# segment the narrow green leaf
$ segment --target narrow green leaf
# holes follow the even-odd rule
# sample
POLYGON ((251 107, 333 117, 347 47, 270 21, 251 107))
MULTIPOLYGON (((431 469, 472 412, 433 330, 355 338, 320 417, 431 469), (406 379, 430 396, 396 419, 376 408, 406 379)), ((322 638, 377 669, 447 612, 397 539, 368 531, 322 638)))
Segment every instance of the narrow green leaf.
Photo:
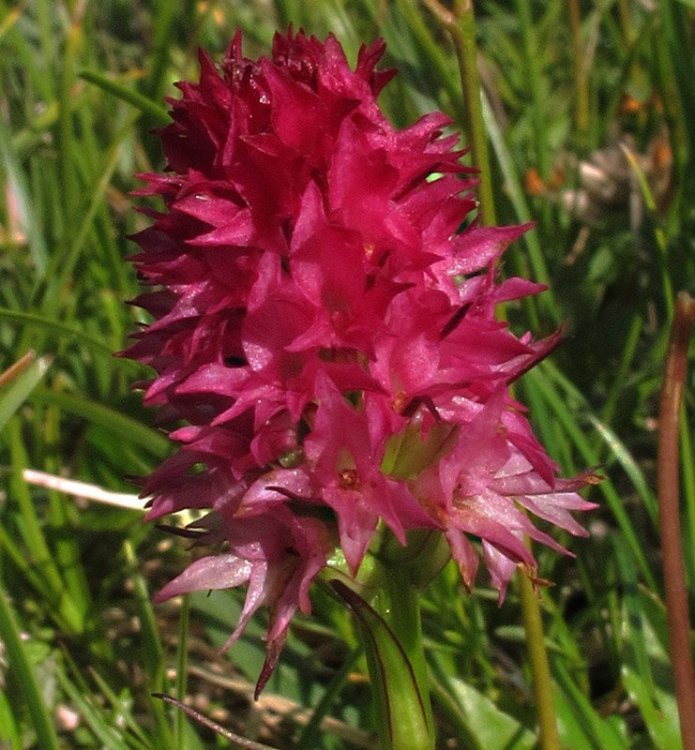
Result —
MULTIPOLYGON (((144 645, 144 664, 149 692, 166 692, 169 687, 166 672, 166 663, 163 646, 160 638, 150 592, 147 583, 139 571, 134 549, 130 541, 125 541, 123 549, 131 579, 134 585, 134 593, 138 605, 140 622, 144 645)), ((155 720, 155 730, 158 747, 173 747, 173 736, 164 704, 150 695, 149 706, 155 720)))
POLYGON ((634 487, 642 499, 652 521, 656 528, 658 511, 656 497, 648 484, 644 473, 623 442, 611 429, 594 415, 589 413, 588 419, 603 439, 616 459, 632 482, 634 487))
POLYGON ((675 89, 681 107, 682 121, 684 132, 689 142, 689 161, 691 165, 695 155, 695 66, 692 53, 692 37, 686 9, 682 6, 691 7, 689 2, 679 0, 680 4, 676 4, 673 0, 661 0, 662 25, 661 29, 666 47, 670 55, 676 85, 675 89))
POLYGON ((330 585, 352 611, 358 621, 369 663, 375 700, 378 704, 379 732, 383 750, 427 750, 435 747, 429 709, 425 701, 430 699, 421 692, 408 654, 384 619, 363 599, 339 580, 333 580, 330 585))
MULTIPOLYGON (((37 583, 37 591, 43 594, 45 607, 58 624, 70 634, 82 633, 84 626, 84 619, 82 615, 80 603, 73 600, 57 567, 54 553, 48 542, 32 496, 22 475, 28 460, 22 434, 22 426, 18 417, 14 417, 7 425, 6 434, 10 449, 12 472, 10 480, 10 496, 15 503, 20 515, 16 523, 23 545, 23 560, 18 560, 19 569, 24 570, 29 580, 37 583)), ((15 560, 19 551, 13 544, 7 547, 15 560)))
MULTIPOLYGON (((142 727, 132 713, 131 707, 133 702, 129 692, 125 691, 118 695, 113 691, 107 680, 103 677, 95 670, 91 668, 90 673, 97 686, 112 708, 122 719, 124 726, 131 730, 134 736, 128 739, 129 745, 133 745, 132 750, 136 747, 148 748, 148 742, 146 734, 142 727)), ((79 690, 82 686, 78 685, 79 690)), ((83 693, 87 691, 82 690, 83 693)))
POLYGON ((146 83, 146 89, 149 96, 153 99, 158 99, 162 96, 165 83, 167 70, 173 45, 173 37, 176 31, 176 19, 182 15, 186 10, 180 0, 155 0, 153 10, 153 25, 154 37, 152 41, 152 53, 149 63, 149 77, 146 83))
MULTIPOLYGON (((504 178, 506 187, 515 210, 517 218, 521 223, 527 223, 533 218, 522 186, 522 182, 514 158, 506 144, 504 136, 496 119, 490 102, 486 95, 483 91, 482 96, 482 102, 484 122, 504 178)), ((530 232, 523 236, 530 253, 530 258, 535 280, 545 284, 549 283, 549 274, 544 256, 536 233, 530 232)))
POLYGON ((115 359, 113 349, 104 341, 59 320, 43 315, 4 308, 0 308, 0 319, 18 323, 34 329, 38 329, 51 334, 55 334, 68 340, 73 339, 85 345, 91 352, 111 358, 114 366, 135 369, 139 369, 139 365, 128 359, 115 359))
POLYGON ((470 685, 458 678, 452 677, 448 682, 454 692, 454 695, 466 717, 469 730, 473 732, 480 746, 484 748, 498 748, 502 750, 530 750, 536 746, 536 739, 532 732, 519 723, 516 719, 500 710, 490 699, 470 685))
MULTIPOLYGON (((593 750, 627 750, 629 743, 626 737, 618 731, 614 723, 601 717, 589 700, 579 689, 576 682, 567 670, 562 659, 556 659, 553 665, 553 672, 557 682, 558 692, 563 694, 562 703, 569 705, 586 739, 593 750)), ((581 746, 577 745, 570 745, 574 749, 580 750, 581 746)))
MULTIPOLYGON (((104 159, 94 183, 90 185, 87 194, 89 202, 81 213, 79 221, 75 221, 71 215, 67 214, 68 221, 72 221, 71 231, 65 235, 66 245, 53 255, 46 274, 48 283, 41 304, 42 313, 58 317, 59 306, 65 303, 66 290, 81 253, 94 227, 95 220, 103 205, 104 198, 110 185, 112 176, 117 166, 127 136, 130 132, 130 123, 122 129, 104 155, 104 159)), ((40 288, 38 283, 34 289, 34 297, 40 288)))
POLYGON ((9 386, 0 391, 0 431, 7 422, 26 400, 44 376, 51 363, 51 357, 44 356, 39 358, 31 364, 20 374, 14 380, 9 386))
POLYGON ((320 739, 320 726, 338 695, 346 683, 350 673, 354 668, 357 661, 362 652, 362 648, 355 648, 346 656, 341 667, 331 680, 319 702, 314 709, 311 718, 302 731, 296 741, 296 746, 300 748, 318 747, 320 739))
POLYGON ((143 577, 138 571, 135 552, 130 542, 126 541, 124 545, 124 553, 134 587, 134 593, 139 609, 141 629, 145 643, 145 669, 150 681, 153 690, 165 690, 169 687, 164 683, 164 650, 160 639, 150 593, 143 577))
POLYGON ((90 82, 98 86, 103 90, 132 105, 137 109, 146 114, 153 120, 158 123, 164 124, 171 119, 166 109, 162 107, 147 97, 123 85, 118 83, 107 76, 97 71, 89 70, 82 70, 78 75, 85 80, 90 82))
MULTIPOLYGON (((600 463, 596 451, 577 422, 568 406, 567 397, 575 398, 576 388, 550 363, 546 361, 525 376, 525 385, 532 384, 548 403, 558 422, 563 428, 587 466, 596 466, 600 463), (561 394, 554 384, 558 382, 565 393, 561 394)), ((629 545, 633 555, 645 579, 651 587, 656 588, 655 578, 635 529, 618 493, 609 481, 605 481, 598 485, 598 489, 603 495, 629 545)))
POLYGON ((26 234, 33 263, 39 277, 43 277, 46 271, 48 260, 48 250, 41 229, 43 225, 42 217, 37 212, 34 203, 34 197, 29 189, 25 175, 18 162, 17 154, 10 148, 10 132, 6 129, 4 121, 0 117, 0 165, 3 169, 6 182, 7 198, 14 200, 20 224, 26 234))
POLYGON ((22 750, 19 726, 15 721, 14 713, 8 699, 7 695, 4 691, 0 691, 0 746, 5 750, 22 750))
POLYGON ((122 732, 120 728, 115 726, 98 706, 88 697, 89 693, 76 687, 68 677, 59 668, 57 675, 62 688, 69 697, 71 702, 79 712, 82 718, 100 742, 105 750, 132 750, 122 738, 122 732))
POLYGON ((9 666, 14 672, 16 676, 16 682, 20 689, 28 710, 34 730, 41 750, 59 750, 58 739, 48 710, 41 695, 41 690, 29 660, 11 607, 4 590, 0 588, 0 638, 3 642, 6 652, 9 666))
POLYGON ((65 46, 61 56, 62 68, 62 77, 60 88, 59 149, 60 164, 61 194, 64 215, 68 219, 63 226, 67 237, 71 236, 78 224, 76 220, 83 196, 79 193, 81 186, 78 165, 83 154, 80 153, 80 143, 74 130, 73 112, 75 103, 74 90, 74 72, 76 61, 83 43, 83 29, 79 22, 71 21, 65 39, 65 46))
MULTIPOLYGON (((682 747, 678 714, 671 663, 663 642, 658 635, 659 630, 665 637, 666 625, 666 614, 664 610, 650 605, 644 595, 640 595, 635 574, 625 550, 617 543, 614 548, 625 592, 621 622, 622 626, 623 659, 622 676, 625 687, 638 707, 647 727, 654 746, 658 750, 678 750, 682 747)), ((675 658, 685 658, 678 654, 675 658)))
POLYGON ((41 388, 36 391, 33 397, 41 402, 55 404, 65 411, 82 417, 95 424, 103 427, 111 433, 145 449, 150 454, 159 457, 165 456, 172 447, 168 439, 161 433, 122 413, 84 397, 73 394, 58 392, 41 388))

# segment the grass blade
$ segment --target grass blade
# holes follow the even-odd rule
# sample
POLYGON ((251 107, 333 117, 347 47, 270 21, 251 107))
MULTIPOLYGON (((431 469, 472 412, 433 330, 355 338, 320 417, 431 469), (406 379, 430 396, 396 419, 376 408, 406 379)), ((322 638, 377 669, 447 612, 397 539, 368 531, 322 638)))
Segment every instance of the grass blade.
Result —
POLYGON ((0 635, 5 647, 9 666, 16 673, 17 683, 24 699, 41 750, 59 750, 58 738, 47 707, 42 697, 40 688, 26 652, 13 611, 4 590, 0 588, 0 635))
POLYGON ((1 431, 8 421, 27 399, 45 375, 51 365, 52 357, 44 356, 36 360, 15 378, 13 383, 2 392, 0 392, 0 429, 1 431))
POLYGON ((147 97, 133 90, 114 81, 104 74, 91 70, 82 70, 78 75, 83 79, 98 86, 104 91, 130 104, 143 113, 156 123, 161 124, 166 123, 171 119, 166 109, 147 97))

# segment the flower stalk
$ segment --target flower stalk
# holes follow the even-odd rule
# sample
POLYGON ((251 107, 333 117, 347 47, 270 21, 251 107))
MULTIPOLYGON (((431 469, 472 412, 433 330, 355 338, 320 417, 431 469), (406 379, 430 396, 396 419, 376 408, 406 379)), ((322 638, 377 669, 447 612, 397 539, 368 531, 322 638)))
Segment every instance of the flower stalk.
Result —
POLYGON ((337 579, 332 581, 333 588, 352 611, 359 625, 359 630, 365 649, 372 688, 377 730, 380 742, 380 750, 434 750, 435 739, 421 629, 418 593, 396 566, 392 566, 385 574, 375 609, 351 589, 337 579))
POLYGON ((693 665, 687 590, 681 540, 680 511, 680 497, 679 424, 683 391, 687 368, 687 353, 692 325, 695 320, 695 300, 685 292, 680 292, 677 297, 669 344, 660 403, 658 459, 658 493, 662 552, 665 583, 669 645, 675 682, 681 732, 684 750, 695 750, 695 670, 693 665))
POLYGON ((540 592, 536 592, 532 582, 523 570, 519 570, 518 575, 523 620, 533 681, 533 690, 539 729, 539 745, 542 750, 560 750, 560 746, 547 650, 545 645, 541 611, 540 592))
POLYGON ((424 651, 419 601, 420 594, 413 586, 400 566, 396 564, 387 568, 383 583, 375 602, 377 609, 390 626, 408 656, 423 703, 423 710, 427 717, 427 722, 431 727, 432 719, 429 701, 429 693, 427 669, 424 651))

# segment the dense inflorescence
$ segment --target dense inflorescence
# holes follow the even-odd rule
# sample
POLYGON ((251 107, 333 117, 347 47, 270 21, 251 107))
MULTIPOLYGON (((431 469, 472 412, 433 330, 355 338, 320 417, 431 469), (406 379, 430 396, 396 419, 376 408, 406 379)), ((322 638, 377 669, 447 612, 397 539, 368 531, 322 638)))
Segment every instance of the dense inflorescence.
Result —
POLYGON ((178 426, 169 435, 181 448, 148 478, 143 493, 151 498, 150 519, 185 509, 209 511, 196 523, 203 541, 223 550, 197 560, 157 595, 160 600, 187 591, 248 585, 244 609, 230 643, 262 604, 269 608, 268 655, 258 689, 272 672, 295 610, 310 611, 309 586, 339 546, 353 575, 357 571, 381 522, 404 544, 409 529, 434 529, 445 535, 468 588, 475 577, 480 552, 501 595, 518 564, 534 574, 536 564, 523 536, 563 550, 529 521, 529 513, 578 535, 584 532, 569 513, 590 507, 576 492, 586 479, 558 479, 555 465, 533 435, 523 409, 510 395, 510 383, 555 347, 557 335, 536 342, 529 333, 518 338, 494 316, 497 304, 536 293, 541 287, 523 279, 498 279, 497 260, 526 227, 486 228, 468 220, 475 207, 472 172, 461 165, 456 135, 443 134, 450 121, 442 114, 429 114, 407 129, 395 130, 380 110, 376 97, 393 73, 374 71, 385 45, 381 42, 362 48, 353 71, 334 37, 320 40, 292 31, 275 37, 271 58, 244 59, 238 34, 219 69, 202 54, 200 83, 180 83, 181 98, 171 101, 173 121, 159 132, 168 162, 165 173, 143 175, 147 185, 139 194, 160 197, 165 207, 135 239, 142 249, 134 261, 141 279, 153 289, 135 301, 154 318, 127 353, 155 369, 145 400, 178 426))

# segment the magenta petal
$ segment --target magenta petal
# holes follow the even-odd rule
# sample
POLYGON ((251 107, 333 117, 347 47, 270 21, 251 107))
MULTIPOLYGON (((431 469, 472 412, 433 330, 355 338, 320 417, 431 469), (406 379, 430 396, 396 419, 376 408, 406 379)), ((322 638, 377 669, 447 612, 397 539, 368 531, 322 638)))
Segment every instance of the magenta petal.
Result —
POLYGON ((518 567, 518 560, 510 557, 493 545, 486 541, 483 541, 483 555, 486 567, 490 573, 491 581, 493 585, 499 591, 499 600, 500 606, 504 601, 509 581, 515 573, 518 567))
POLYGON ((510 244, 533 226, 532 224, 504 227, 485 227, 477 226, 462 234, 451 243, 451 256, 446 260, 433 265, 434 273, 444 273, 450 275, 468 274, 486 268, 502 254, 510 244))
POLYGON ((162 602, 172 597, 198 590, 208 590, 233 588, 248 581, 251 576, 251 563, 228 554, 203 557, 188 566, 184 572, 163 587, 154 597, 156 602, 162 602))
POLYGON ((464 533, 451 526, 446 532, 446 537, 451 549, 453 559, 454 559, 459 567, 464 584, 469 591, 472 589, 478 567, 478 555, 473 546, 464 533))

